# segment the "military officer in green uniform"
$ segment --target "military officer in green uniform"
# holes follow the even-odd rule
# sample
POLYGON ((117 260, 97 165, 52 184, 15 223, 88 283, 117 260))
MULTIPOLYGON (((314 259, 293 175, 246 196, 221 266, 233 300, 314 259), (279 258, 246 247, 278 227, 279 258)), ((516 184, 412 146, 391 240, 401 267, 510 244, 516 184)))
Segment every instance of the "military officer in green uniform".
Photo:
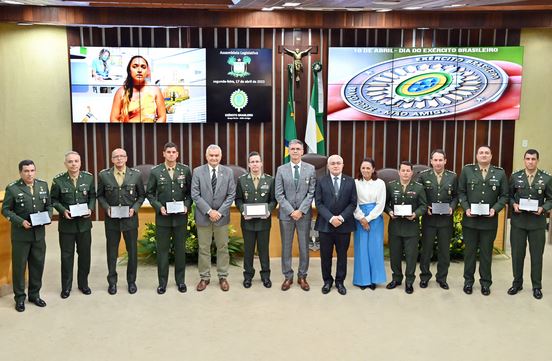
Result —
POLYGON ((513 274, 514 278, 512 286, 507 292, 512 296, 522 290, 524 261, 526 253, 527 240, 531 259, 531 278, 534 298, 542 299, 542 262, 545 243, 546 215, 552 208, 552 177, 547 173, 538 169, 539 153, 536 149, 530 149, 525 152, 524 157, 525 168, 513 173, 510 180, 510 204, 512 208, 510 241, 511 245, 513 274))
POLYGON ((137 292, 136 280, 137 268, 137 242, 139 221, 138 212, 145 198, 145 191, 140 170, 126 167, 127 155, 125 150, 119 148, 112 151, 111 157, 114 167, 100 171, 98 178, 98 189, 97 193, 99 204, 105 211, 105 232, 107 242, 106 247, 108 271, 108 293, 112 295, 117 293, 117 278, 116 265, 121 235, 123 236, 128 256, 127 273, 128 293, 133 294, 137 292), (112 207, 129 207, 126 217, 111 217, 112 207))
POLYGON ((77 286, 84 295, 91 295, 91 290, 88 284, 88 276, 90 271, 91 255, 91 232, 92 224, 90 216, 95 207, 96 195, 93 174, 81 170, 81 159, 79 154, 73 150, 65 154, 65 164, 67 171, 56 176, 53 180, 50 194, 53 206, 60 215, 58 224, 59 240, 61 255, 61 299, 69 297, 72 287, 75 244, 78 257, 77 286), (77 204, 82 208, 82 212, 75 209, 77 204), (73 207, 75 215, 71 211, 71 205, 73 207))
POLYGON ((12 265, 12 279, 14 296, 16 304, 15 309, 19 312, 25 311, 25 271, 28 265, 29 274, 28 295, 29 301, 40 307, 46 307, 46 302, 40 298, 46 248, 45 237, 45 225, 32 225, 30 216, 39 212, 47 212, 50 219, 52 215, 52 208, 47 182, 35 178, 36 168, 33 160, 22 160, 19 164, 20 179, 9 184, 6 188, 4 200, 2 207, 2 213, 11 223, 12 265))
POLYGON ((436 149, 431 153, 430 160, 432 168, 421 172, 418 177, 418 182, 422 184, 425 190, 428 205, 427 211, 422 218, 422 245, 420 261, 420 288, 426 288, 431 277, 430 265, 435 241, 437 238, 438 254, 438 260, 436 280, 440 287, 444 289, 449 289, 447 278, 450 261, 450 244, 453 233, 453 221, 452 216, 457 204, 457 177, 455 173, 446 169, 445 166, 447 161, 445 152, 441 149, 436 149), (444 209, 432 210, 433 204, 444 209))
POLYGON ((411 163, 407 161, 403 161, 400 165, 399 170, 399 180, 389 182, 387 186, 387 200, 385 210, 390 217, 388 229, 390 256, 390 261, 392 273, 392 281, 386 285, 386 289, 393 289, 402 283, 403 276, 402 267, 402 256, 404 251, 406 262, 406 268, 405 273, 406 277, 405 290, 408 294, 413 293, 413 285, 418 254, 418 248, 420 231, 419 226, 419 217, 426 213, 427 207, 426 194, 421 184, 412 180, 413 172, 413 167, 411 163))
POLYGON ((157 289, 157 294, 164 294, 167 286, 169 269, 169 252, 172 239, 175 255, 175 279, 179 292, 183 293, 187 291, 187 287, 185 283, 185 271, 186 261, 185 244, 188 233, 187 228, 188 212, 191 208, 192 200, 190 195, 192 174, 189 167, 176 161, 179 155, 176 144, 169 142, 164 145, 163 155, 165 162, 158 165, 151 170, 147 186, 147 197, 150 203, 155 210, 157 249, 158 279, 159 285, 157 289))
POLYGON ((251 152, 248 157, 248 165, 250 172, 239 177, 237 184, 235 202, 241 213, 241 226, 244 239, 244 277, 243 286, 250 289, 255 271, 253 265, 254 253, 256 244, 261 267, 260 275, 263 285, 267 288, 271 288, 270 271, 269 246, 271 222, 271 212, 276 206, 274 178, 267 174, 263 173, 263 165, 261 155, 257 152, 251 152), (259 217, 250 217, 245 214, 244 204, 254 204, 257 203, 263 203, 267 204, 267 213, 259 217))
POLYGON ((465 243, 464 260, 464 285, 463 289, 466 294, 472 294, 477 253, 478 249, 480 263, 479 268, 481 289, 481 293, 486 296, 490 294, 490 287, 492 283, 491 264, 492 260, 493 244, 496 236, 498 224, 498 214, 504 207, 508 199, 508 181, 503 169, 491 164, 492 154, 490 147, 485 145, 478 148, 476 155, 477 164, 468 164, 463 167, 458 183, 458 200, 465 212, 462 222, 463 238, 465 243), (488 214, 484 214, 488 206, 488 214))

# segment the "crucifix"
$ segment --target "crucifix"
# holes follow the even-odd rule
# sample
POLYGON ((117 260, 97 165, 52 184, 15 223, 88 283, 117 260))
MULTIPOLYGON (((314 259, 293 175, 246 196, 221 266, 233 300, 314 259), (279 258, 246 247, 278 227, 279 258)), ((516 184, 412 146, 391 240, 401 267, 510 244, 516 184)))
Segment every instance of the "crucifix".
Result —
POLYGON ((316 54, 318 50, 316 46, 310 46, 307 48, 302 50, 296 46, 291 49, 284 45, 279 47, 279 52, 282 53, 282 52, 293 57, 293 64, 295 77, 295 81, 299 86, 300 79, 300 75, 303 71, 302 58, 311 53, 316 54))

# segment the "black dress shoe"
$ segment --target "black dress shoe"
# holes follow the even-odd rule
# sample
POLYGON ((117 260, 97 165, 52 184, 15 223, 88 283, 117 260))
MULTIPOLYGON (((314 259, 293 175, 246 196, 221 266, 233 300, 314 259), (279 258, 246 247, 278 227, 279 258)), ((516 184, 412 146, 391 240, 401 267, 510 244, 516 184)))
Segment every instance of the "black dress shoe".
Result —
POLYGON ((390 282, 386 285, 387 290, 388 289, 393 289, 402 284, 400 283, 402 282, 398 282, 394 280, 390 282))
POLYGON ((421 288, 427 288, 428 286, 428 281, 425 280, 421 280, 419 285, 420 285, 421 288))
POLYGON ((473 287, 470 285, 465 285, 463 288, 464 293, 470 295, 473 293, 473 287))
POLYGON ((85 287, 79 287, 79 290, 85 295, 90 295, 92 293, 91 289, 87 286, 85 287))
POLYGON ((25 306, 24 301, 17 301, 15 306, 15 310, 18 312, 24 312, 25 310, 25 306))
POLYGON ((363 286, 357 286, 362 290, 364 290, 369 287, 366 285, 361 285, 363 286))
POLYGON ((117 288, 116 284, 110 284, 108 287, 108 293, 111 295, 115 295, 117 292, 117 288))
POLYGON ((270 288, 272 287, 272 283, 270 279, 263 279, 262 282, 264 287, 266 288, 270 288))
POLYGON ((520 287, 516 286, 514 286, 510 287, 507 291, 507 293, 510 295, 514 295, 516 294, 523 289, 520 285, 520 287))
POLYGON ((165 293, 166 291, 166 286, 162 285, 159 285, 157 288, 157 293, 160 295, 165 293))
POLYGON ((251 279, 244 279, 243 284, 244 288, 250 288, 252 284, 252 283, 251 279))
POLYGON ((35 298, 37 299, 30 299, 28 300, 37 306, 40 307, 46 307, 46 302, 40 298, 35 298))
POLYGON ((489 287, 483 286, 481 288, 481 294, 485 296, 491 295, 490 294, 491 292, 489 287))
POLYGON ((328 282, 324 284, 321 290, 323 294, 328 294, 330 291, 332 287, 332 283, 328 282))
POLYGON ((376 288, 376 284, 371 284, 366 287, 370 288, 371 290, 375 290, 376 288))
POLYGON ((186 284, 183 283, 178 285, 178 291, 181 293, 185 293, 187 292, 187 288, 186 284))
POLYGON ((129 294, 135 294, 137 291, 137 287, 135 283, 129 283, 128 286, 128 290, 129 294))
POLYGON ((62 290, 60 294, 60 297, 63 299, 65 299, 69 297, 70 295, 70 290, 62 290))
POLYGON ((405 284, 405 292, 408 294, 412 294, 414 291, 413 286, 414 285, 406 283, 408 284, 405 284))
POLYGON ((445 281, 438 281, 439 286, 443 289, 448 290, 449 288, 449 286, 447 282, 445 281))
POLYGON ((539 288, 534 288, 533 291, 533 297, 536 299, 540 299, 538 300, 542 299, 543 295, 541 289, 539 288))
POLYGON ((336 287, 338 291, 338 293, 342 295, 346 295, 347 291, 344 285, 340 283, 336 283, 336 287))

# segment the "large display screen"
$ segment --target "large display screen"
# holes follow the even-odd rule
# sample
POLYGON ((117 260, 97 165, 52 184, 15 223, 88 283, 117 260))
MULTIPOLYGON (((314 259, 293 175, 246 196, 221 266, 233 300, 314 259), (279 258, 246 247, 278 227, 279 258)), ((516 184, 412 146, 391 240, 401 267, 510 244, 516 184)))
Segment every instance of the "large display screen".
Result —
POLYGON ((271 121, 272 115, 272 49, 207 49, 208 122, 256 122, 271 121))
POLYGON ((206 106, 207 102, 206 87, 206 49, 184 48, 76 47, 70 47, 72 118, 74 123, 87 122, 105 123, 109 122, 140 123, 154 122, 165 123, 201 123, 207 121, 206 106))
POLYGON ((523 47, 409 48, 334 48, 329 48, 328 81, 328 120, 384 120, 393 119, 406 120, 429 119, 458 120, 498 119, 518 119, 521 94, 523 55, 523 47))

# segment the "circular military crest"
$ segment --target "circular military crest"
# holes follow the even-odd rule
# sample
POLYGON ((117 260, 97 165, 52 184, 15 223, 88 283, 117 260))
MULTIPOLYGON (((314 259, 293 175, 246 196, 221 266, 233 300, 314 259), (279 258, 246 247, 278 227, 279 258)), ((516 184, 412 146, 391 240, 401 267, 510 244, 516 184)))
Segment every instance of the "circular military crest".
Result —
POLYGON ((233 107, 239 112, 247 105, 248 101, 248 97, 246 93, 242 90, 238 89, 233 92, 232 93, 230 97, 230 102, 233 107))
POLYGON ((363 113, 379 117, 409 120, 413 119, 445 117, 469 111, 499 99, 508 85, 508 75, 499 67, 484 60, 468 56, 441 54, 403 57, 375 64, 352 77, 342 88, 342 97, 347 104, 363 113))

